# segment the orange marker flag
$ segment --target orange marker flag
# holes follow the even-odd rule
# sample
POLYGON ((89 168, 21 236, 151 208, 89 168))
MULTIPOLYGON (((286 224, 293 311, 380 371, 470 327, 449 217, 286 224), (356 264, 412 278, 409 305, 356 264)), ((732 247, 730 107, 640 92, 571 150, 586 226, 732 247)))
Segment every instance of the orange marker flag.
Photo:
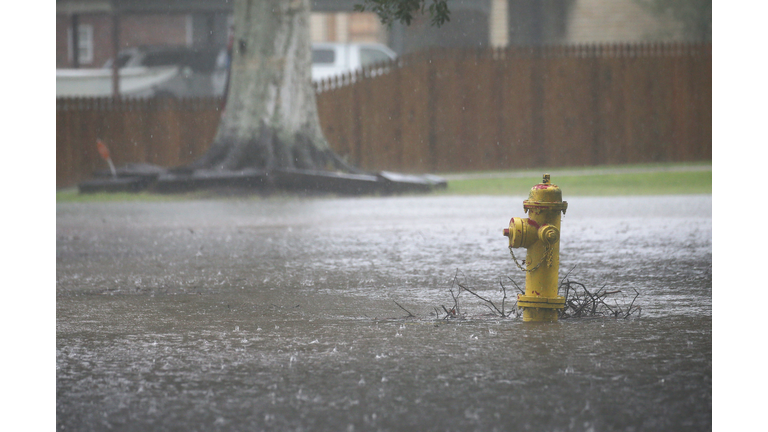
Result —
POLYGON ((97 145, 98 151, 102 158, 106 160, 110 160, 110 153, 107 147, 102 140, 97 138, 97 145))
POLYGON ((109 150, 102 140, 97 138, 97 148, 99 153, 101 157, 107 161, 110 167, 113 177, 117 177, 116 170, 113 163, 111 159, 109 150))

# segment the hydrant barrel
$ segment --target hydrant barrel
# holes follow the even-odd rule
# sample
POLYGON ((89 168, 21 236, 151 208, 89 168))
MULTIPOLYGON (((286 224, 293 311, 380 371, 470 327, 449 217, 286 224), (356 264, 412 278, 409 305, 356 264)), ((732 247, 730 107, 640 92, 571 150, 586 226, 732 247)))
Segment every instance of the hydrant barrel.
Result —
POLYGON ((524 211, 528 213, 528 218, 512 218, 508 229, 504 229, 504 235, 509 237, 510 251, 515 248, 526 248, 527 252, 523 268, 526 272, 525 295, 518 295, 518 307, 523 308, 523 320, 527 322, 538 321, 557 321, 557 311, 564 308, 564 298, 558 295, 559 249, 561 215, 566 212, 567 202, 563 201, 561 189, 550 182, 550 174, 544 174, 542 182, 531 189, 528 200, 523 201, 524 211))

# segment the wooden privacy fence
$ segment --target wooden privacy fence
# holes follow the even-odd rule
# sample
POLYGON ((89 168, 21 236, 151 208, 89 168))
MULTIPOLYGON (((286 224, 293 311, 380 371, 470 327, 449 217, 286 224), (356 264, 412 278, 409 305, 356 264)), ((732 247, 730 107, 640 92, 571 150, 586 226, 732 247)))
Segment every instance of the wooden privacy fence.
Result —
POLYGON ((339 153, 347 155, 352 163, 370 169, 395 169, 415 172, 477 170, 699 160, 711 160, 711 45, 693 44, 524 47, 481 50, 434 50, 404 57, 396 62, 320 84, 318 102, 324 131, 339 153), (390 72, 370 78, 378 69, 390 72))
POLYGON ((106 163, 98 154, 96 143, 98 137, 108 145, 114 163, 118 166, 134 162, 145 162, 167 167, 172 167, 191 162, 206 151, 215 133, 219 123, 221 102, 219 98, 174 99, 164 98, 136 99, 86 98, 59 98, 57 102, 56 125, 57 141, 56 145, 57 187, 66 187, 91 177, 94 171, 108 169, 106 163))
MULTIPOLYGON (((476 50, 442 49, 423 52, 320 83, 316 88, 322 130, 337 153, 363 169, 432 172, 700 160, 711 160, 711 44, 654 44, 648 45, 558 46, 476 50)), ((169 167, 187 163, 204 153, 214 136, 220 114, 220 99, 162 100, 58 99, 57 104, 57 187, 65 187, 90 177, 94 170, 106 168, 95 147, 97 136, 110 145, 115 163, 146 162, 169 167)))

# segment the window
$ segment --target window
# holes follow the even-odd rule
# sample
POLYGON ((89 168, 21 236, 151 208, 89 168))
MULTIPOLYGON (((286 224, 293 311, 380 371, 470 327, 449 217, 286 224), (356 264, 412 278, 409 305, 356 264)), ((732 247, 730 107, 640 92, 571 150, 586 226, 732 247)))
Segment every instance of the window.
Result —
MULTIPOLYGON (((89 64, 94 61, 93 54, 94 54, 93 43, 93 26, 89 24, 78 24, 78 62, 81 64, 89 64)), ((70 27, 69 36, 69 45, 70 61, 73 61, 73 46, 71 29, 70 27)))
POLYGON ((312 64, 334 64, 335 60, 335 54, 334 50, 330 49, 312 49, 312 64))

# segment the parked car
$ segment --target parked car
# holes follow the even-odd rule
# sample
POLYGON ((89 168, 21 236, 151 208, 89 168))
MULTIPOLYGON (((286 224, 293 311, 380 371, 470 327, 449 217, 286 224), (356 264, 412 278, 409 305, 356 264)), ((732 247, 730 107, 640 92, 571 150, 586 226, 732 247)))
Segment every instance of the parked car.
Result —
MULTIPOLYGON (((206 50, 183 48, 157 47, 159 48, 135 48, 123 51, 118 57, 119 67, 158 67, 175 65, 180 67, 179 75, 154 88, 154 95, 194 96, 214 95, 221 96, 226 86, 228 61, 226 50, 206 50)), ((372 64, 395 59, 397 54, 385 45, 369 43, 313 43, 312 48, 312 80, 315 81, 353 71, 372 64)), ((111 60, 105 64, 104 68, 111 68, 111 60)))
MULTIPOLYGON (((133 96, 163 96, 184 97, 221 96, 224 92, 227 76, 227 54, 224 48, 153 47, 138 47, 124 50, 119 53, 117 59, 120 70, 142 67, 151 68, 178 67, 178 74, 163 82, 155 85, 143 92, 138 94, 134 92, 133 96)), ((104 64, 104 69, 112 69, 112 58, 104 64)))
MULTIPOLYGON (((111 69, 56 69, 56 97, 108 97, 112 95, 113 88, 112 83, 113 78, 111 69)), ((180 72, 176 66, 151 68, 143 67, 124 68, 119 70, 120 82, 120 93, 125 96, 152 95, 152 89, 158 87, 177 76, 180 72)))
POLYGON ((346 73, 377 63, 396 59, 396 53, 386 46, 381 44, 361 43, 344 44, 340 43, 314 43, 312 47, 312 81, 317 81, 346 73))
MULTIPOLYGON (((120 90, 122 95, 136 97, 168 96, 181 97, 222 96, 226 86, 229 62, 226 49, 197 49, 185 47, 159 47, 139 47, 122 50, 117 56, 120 78, 120 90)), ((312 80, 316 81, 350 72, 380 62, 394 60, 396 53, 383 44, 370 44, 314 43, 312 47, 312 80)), ((112 91, 112 59, 104 63, 103 69, 57 69, 57 97, 78 96, 110 96, 112 91)))
MULTIPOLYGON (((180 97, 220 96, 224 93, 227 76, 227 55, 225 49, 196 49, 184 47, 169 47, 139 47, 122 50, 117 57, 119 69, 121 95, 135 97, 169 96, 180 97)), ((57 82, 56 91, 58 97, 107 97, 112 95, 112 61, 110 58, 101 69, 56 69, 57 82)))

